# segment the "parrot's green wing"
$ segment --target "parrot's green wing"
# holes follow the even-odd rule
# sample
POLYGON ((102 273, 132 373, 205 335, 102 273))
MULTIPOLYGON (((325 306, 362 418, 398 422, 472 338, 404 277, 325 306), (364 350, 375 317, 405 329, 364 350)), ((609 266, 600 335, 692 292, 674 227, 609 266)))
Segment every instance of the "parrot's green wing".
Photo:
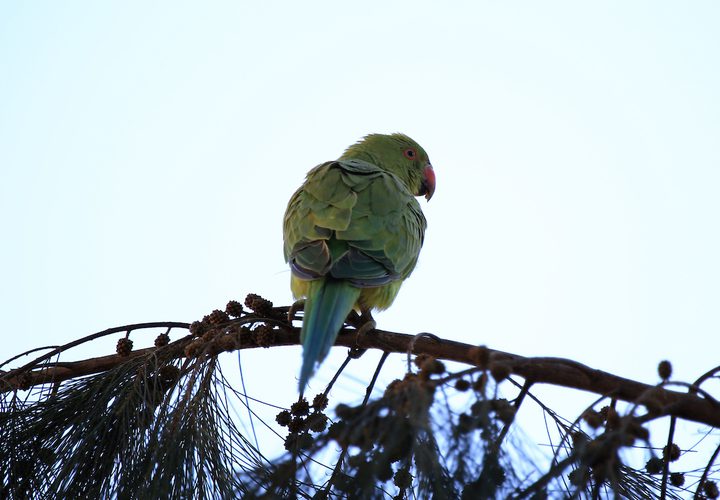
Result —
POLYGON ((327 354, 349 312, 355 307, 367 309, 374 307, 385 308, 392 302, 401 281, 409 275, 416 263, 423 240, 426 221, 415 198, 395 175, 369 163, 358 160, 339 160, 322 164, 310 171, 304 184, 291 198, 284 218, 284 254, 292 269, 291 285, 295 296, 307 296, 301 334, 303 357, 299 386, 302 392, 315 367, 327 354))
POLYGON ((328 277, 344 280, 359 288, 381 286, 407 277, 415 266, 423 241, 426 222, 416 199, 395 175, 369 163, 357 160, 325 162, 309 172, 305 183, 291 198, 284 218, 284 258, 290 263, 294 276, 306 280, 328 277))

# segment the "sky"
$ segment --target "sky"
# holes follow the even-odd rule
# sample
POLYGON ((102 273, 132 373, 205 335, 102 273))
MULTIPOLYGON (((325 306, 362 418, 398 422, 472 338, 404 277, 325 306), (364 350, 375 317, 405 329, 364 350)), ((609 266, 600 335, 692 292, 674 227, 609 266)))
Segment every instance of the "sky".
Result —
MULTIPOLYGON (((282 219, 287 201, 312 166, 335 157, 366 133, 403 131, 424 146, 435 168, 438 188, 431 202, 420 201, 429 224, 419 263, 390 310, 376 315, 379 328, 408 333, 431 332, 441 337, 529 356, 565 357, 630 378, 655 384, 657 362, 669 358, 679 380, 690 381, 716 365, 720 324, 720 195, 719 3, 709 1, 509 2, 488 1, 246 2, 37 2, 0 3, 0 292, 5 358, 35 347, 64 343, 109 327, 146 321, 192 321, 253 291, 280 305, 290 305, 289 272, 282 255, 282 219)), ((246 351, 241 355, 254 390, 283 405, 293 396, 300 363, 299 348, 246 351)), ((68 354, 70 359, 113 353, 114 339, 68 354)), ((345 356, 336 348, 318 374, 317 391, 345 356)), ((138 347, 151 345, 155 333, 134 338, 138 347)), ((375 352, 357 377, 374 368, 375 352)), ((401 369, 405 361, 398 355, 389 364, 401 369)))

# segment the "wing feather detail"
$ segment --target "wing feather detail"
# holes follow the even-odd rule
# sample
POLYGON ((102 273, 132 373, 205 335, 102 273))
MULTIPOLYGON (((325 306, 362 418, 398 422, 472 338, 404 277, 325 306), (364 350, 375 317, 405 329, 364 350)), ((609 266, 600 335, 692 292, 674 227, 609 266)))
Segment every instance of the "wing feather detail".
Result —
POLYGON ((300 279, 311 280, 326 276, 347 280, 357 287, 375 287, 406 278, 414 268, 423 242, 426 222, 417 201, 397 177, 369 163, 356 160, 326 162, 309 171, 306 181, 290 200, 284 219, 285 244, 284 248, 285 258, 291 265, 292 272, 300 279))

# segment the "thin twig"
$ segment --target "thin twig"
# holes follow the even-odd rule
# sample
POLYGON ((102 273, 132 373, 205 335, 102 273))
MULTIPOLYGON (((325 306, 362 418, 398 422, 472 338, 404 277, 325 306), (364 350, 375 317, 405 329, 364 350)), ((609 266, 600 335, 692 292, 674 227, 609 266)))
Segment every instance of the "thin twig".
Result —
POLYGON ((244 394, 246 399, 245 403, 248 410, 248 415, 250 423, 251 429, 257 450, 261 449, 260 448, 255 428, 253 416, 250 410, 250 405, 248 399, 246 387, 244 374, 242 366, 241 357, 241 351, 237 351, 238 361, 238 365, 243 394, 244 394))
POLYGON ((119 332, 128 332, 134 330, 163 327, 172 328, 182 328, 189 329, 190 324, 181 322, 149 322, 145 323, 134 324, 111 328, 87 336, 57 347, 51 351, 29 362, 24 365, 5 374, 3 378, 10 378, 17 374, 25 371, 48 359, 64 351, 90 341, 119 332))
POLYGON ((558 462, 532 484, 511 498, 519 500, 539 491, 549 483, 553 479, 563 472, 571 463, 577 459, 577 457, 571 454, 562 461, 558 462))
MULTIPOLYGON (((384 352, 378 364, 371 380, 367 387, 365 396, 360 406, 363 407, 367 404, 368 400, 376 382, 382 367, 390 353, 384 352)), ((348 448, 344 447, 341 452, 334 469, 325 489, 325 492, 328 496, 334 480, 338 473, 341 465, 347 453, 348 448)))
POLYGON ((702 476, 699 481, 697 488, 693 498, 696 499, 701 498, 700 493, 708 477, 710 470, 716 459, 720 453, 720 445, 715 450, 703 472, 702 476))
MULTIPOLYGON (((504 424, 504 426, 497 438, 492 448, 493 452, 499 451, 501 445, 510 428, 514 421, 514 417, 512 420, 504 424)), ((527 380, 526 380, 518 396, 515 401, 514 405, 515 413, 516 414, 522 402, 527 394, 529 390, 533 383, 527 380)))
POLYGON ((676 417, 672 416, 670 420, 670 424, 668 433, 668 437, 666 447, 666 451, 663 455, 663 474, 661 480, 660 500, 664 500, 666 498, 667 488, 667 483, 669 475, 670 450, 673 443, 676 422, 676 417))
POLYGON ((60 346, 56 345, 49 346, 45 346, 32 349, 19 354, 12 357, 0 364, 0 368, 13 361, 22 357, 38 351, 49 349, 56 349, 60 346))

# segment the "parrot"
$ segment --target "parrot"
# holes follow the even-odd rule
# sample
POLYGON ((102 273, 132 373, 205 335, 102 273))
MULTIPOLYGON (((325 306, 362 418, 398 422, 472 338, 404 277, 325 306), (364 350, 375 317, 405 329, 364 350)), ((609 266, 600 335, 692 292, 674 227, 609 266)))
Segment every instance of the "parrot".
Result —
POLYGON ((290 198, 283 220, 284 257, 291 270, 291 291, 298 304, 305 303, 300 338, 303 351, 299 382, 301 396, 316 367, 324 360, 349 314, 355 309, 375 327, 370 311, 387 309, 393 302, 403 282, 415 268, 423 242, 427 223, 416 197, 424 196, 428 202, 435 192, 435 174, 427 153, 418 143, 402 133, 387 134, 369 134, 351 146, 336 160, 323 163, 308 171, 304 182, 290 198))

